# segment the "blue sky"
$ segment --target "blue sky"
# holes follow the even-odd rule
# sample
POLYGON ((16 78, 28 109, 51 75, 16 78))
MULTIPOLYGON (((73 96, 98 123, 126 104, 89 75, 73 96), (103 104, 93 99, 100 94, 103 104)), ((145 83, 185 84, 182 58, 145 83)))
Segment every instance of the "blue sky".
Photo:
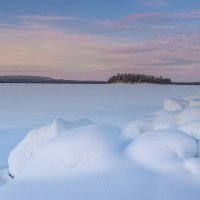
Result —
POLYGON ((174 80, 187 81, 200 81, 200 1, 194 0, 103 0, 28 0, 8 0, 1 2, 0 11, 0 74, 25 74, 49 76, 58 78, 75 79, 94 79, 105 80, 110 76, 118 72, 133 73, 142 73, 160 75, 170 77, 174 80))

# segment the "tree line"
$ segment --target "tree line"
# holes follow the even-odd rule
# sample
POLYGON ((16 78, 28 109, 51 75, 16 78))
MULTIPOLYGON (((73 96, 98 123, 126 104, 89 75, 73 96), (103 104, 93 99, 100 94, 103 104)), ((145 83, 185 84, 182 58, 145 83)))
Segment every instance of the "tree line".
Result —
POLYGON ((111 84, 120 83, 132 83, 130 84, 137 83, 146 83, 163 84, 172 84, 171 79, 167 78, 163 78, 162 76, 158 77, 156 77, 153 75, 137 74, 121 74, 117 73, 119 74, 113 76, 108 79, 108 83, 113 83, 111 84))

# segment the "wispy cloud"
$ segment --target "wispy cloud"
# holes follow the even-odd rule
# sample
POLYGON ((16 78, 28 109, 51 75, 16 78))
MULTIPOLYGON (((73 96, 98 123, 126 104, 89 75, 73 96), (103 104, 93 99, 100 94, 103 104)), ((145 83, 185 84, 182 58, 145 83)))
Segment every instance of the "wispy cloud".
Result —
POLYGON ((63 28, 66 29, 78 32, 96 32, 100 33, 107 32, 112 32, 133 31, 138 30, 145 27, 148 28, 159 28, 162 26, 164 29, 168 25, 172 25, 181 21, 185 23, 185 20, 196 20, 200 19, 200 10, 195 10, 188 12, 179 12, 165 13, 161 12, 147 13, 134 13, 116 20, 104 19, 106 20, 93 20, 74 17, 68 16, 39 16, 35 15, 15 16, 14 18, 18 20, 20 24, 27 26, 37 26, 41 23, 41 28, 47 26, 45 25, 59 26, 59 22, 63 22, 67 21, 71 23, 62 23, 62 25, 66 27, 63 28))
POLYGON ((26 15, 22 16, 16 16, 13 18, 20 20, 27 20, 42 21, 48 21, 63 20, 71 20, 75 19, 75 17, 67 16, 49 16, 33 15, 26 15))
POLYGON ((131 14, 118 20, 111 20, 97 21, 96 23, 100 26, 102 26, 102 30, 106 31, 116 31, 133 30, 144 25, 148 27, 156 24, 163 25, 173 23, 182 20, 182 21, 187 20, 191 20, 200 19, 200 10, 192 10, 194 11, 186 12, 164 13, 159 12, 155 13, 139 13, 131 14))
POLYGON ((3 23, 0 23, 0 27, 3 28, 13 28, 17 26, 15 25, 3 23))

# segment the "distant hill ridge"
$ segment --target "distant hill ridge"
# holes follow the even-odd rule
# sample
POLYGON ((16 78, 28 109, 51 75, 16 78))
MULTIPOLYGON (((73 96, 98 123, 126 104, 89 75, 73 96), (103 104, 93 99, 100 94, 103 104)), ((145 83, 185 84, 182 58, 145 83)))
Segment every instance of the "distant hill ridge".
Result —
POLYGON ((0 80, 12 80, 16 79, 17 80, 27 79, 31 80, 29 79, 34 80, 53 80, 53 78, 40 76, 36 76, 26 75, 28 76, 24 75, 6 75, 4 76, 0 76, 0 80))
POLYGON ((104 84, 108 82, 106 81, 93 81, 71 80, 60 79, 56 79, 49 77, 38 76, 24 75, 6 75, 4 76, 0 76, 0 83, 59 83, 63 84, 67 83, 76 84, 104 84))

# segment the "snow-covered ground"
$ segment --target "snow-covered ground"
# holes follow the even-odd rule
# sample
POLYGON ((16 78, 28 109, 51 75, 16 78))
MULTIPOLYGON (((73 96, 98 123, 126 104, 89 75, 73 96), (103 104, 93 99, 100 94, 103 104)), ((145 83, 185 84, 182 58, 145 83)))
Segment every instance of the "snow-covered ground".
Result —
POLYGON ((0 182, 0 198, 6 200, 17 199, 21 200, 30 199, 62 200, 66 199, 75 200, 83 199, 88 200, 92 199, 107 200, 113 199, 118 200, 126 199, 151 200, 180 200, 198 200, 200 196, 200 147, 199 143, 200 133, 200 86, 134 85, 50 85, 0 84, 1 95, 0 104, 0 182), (13 178, 8 177, 8 171, 13 178))

